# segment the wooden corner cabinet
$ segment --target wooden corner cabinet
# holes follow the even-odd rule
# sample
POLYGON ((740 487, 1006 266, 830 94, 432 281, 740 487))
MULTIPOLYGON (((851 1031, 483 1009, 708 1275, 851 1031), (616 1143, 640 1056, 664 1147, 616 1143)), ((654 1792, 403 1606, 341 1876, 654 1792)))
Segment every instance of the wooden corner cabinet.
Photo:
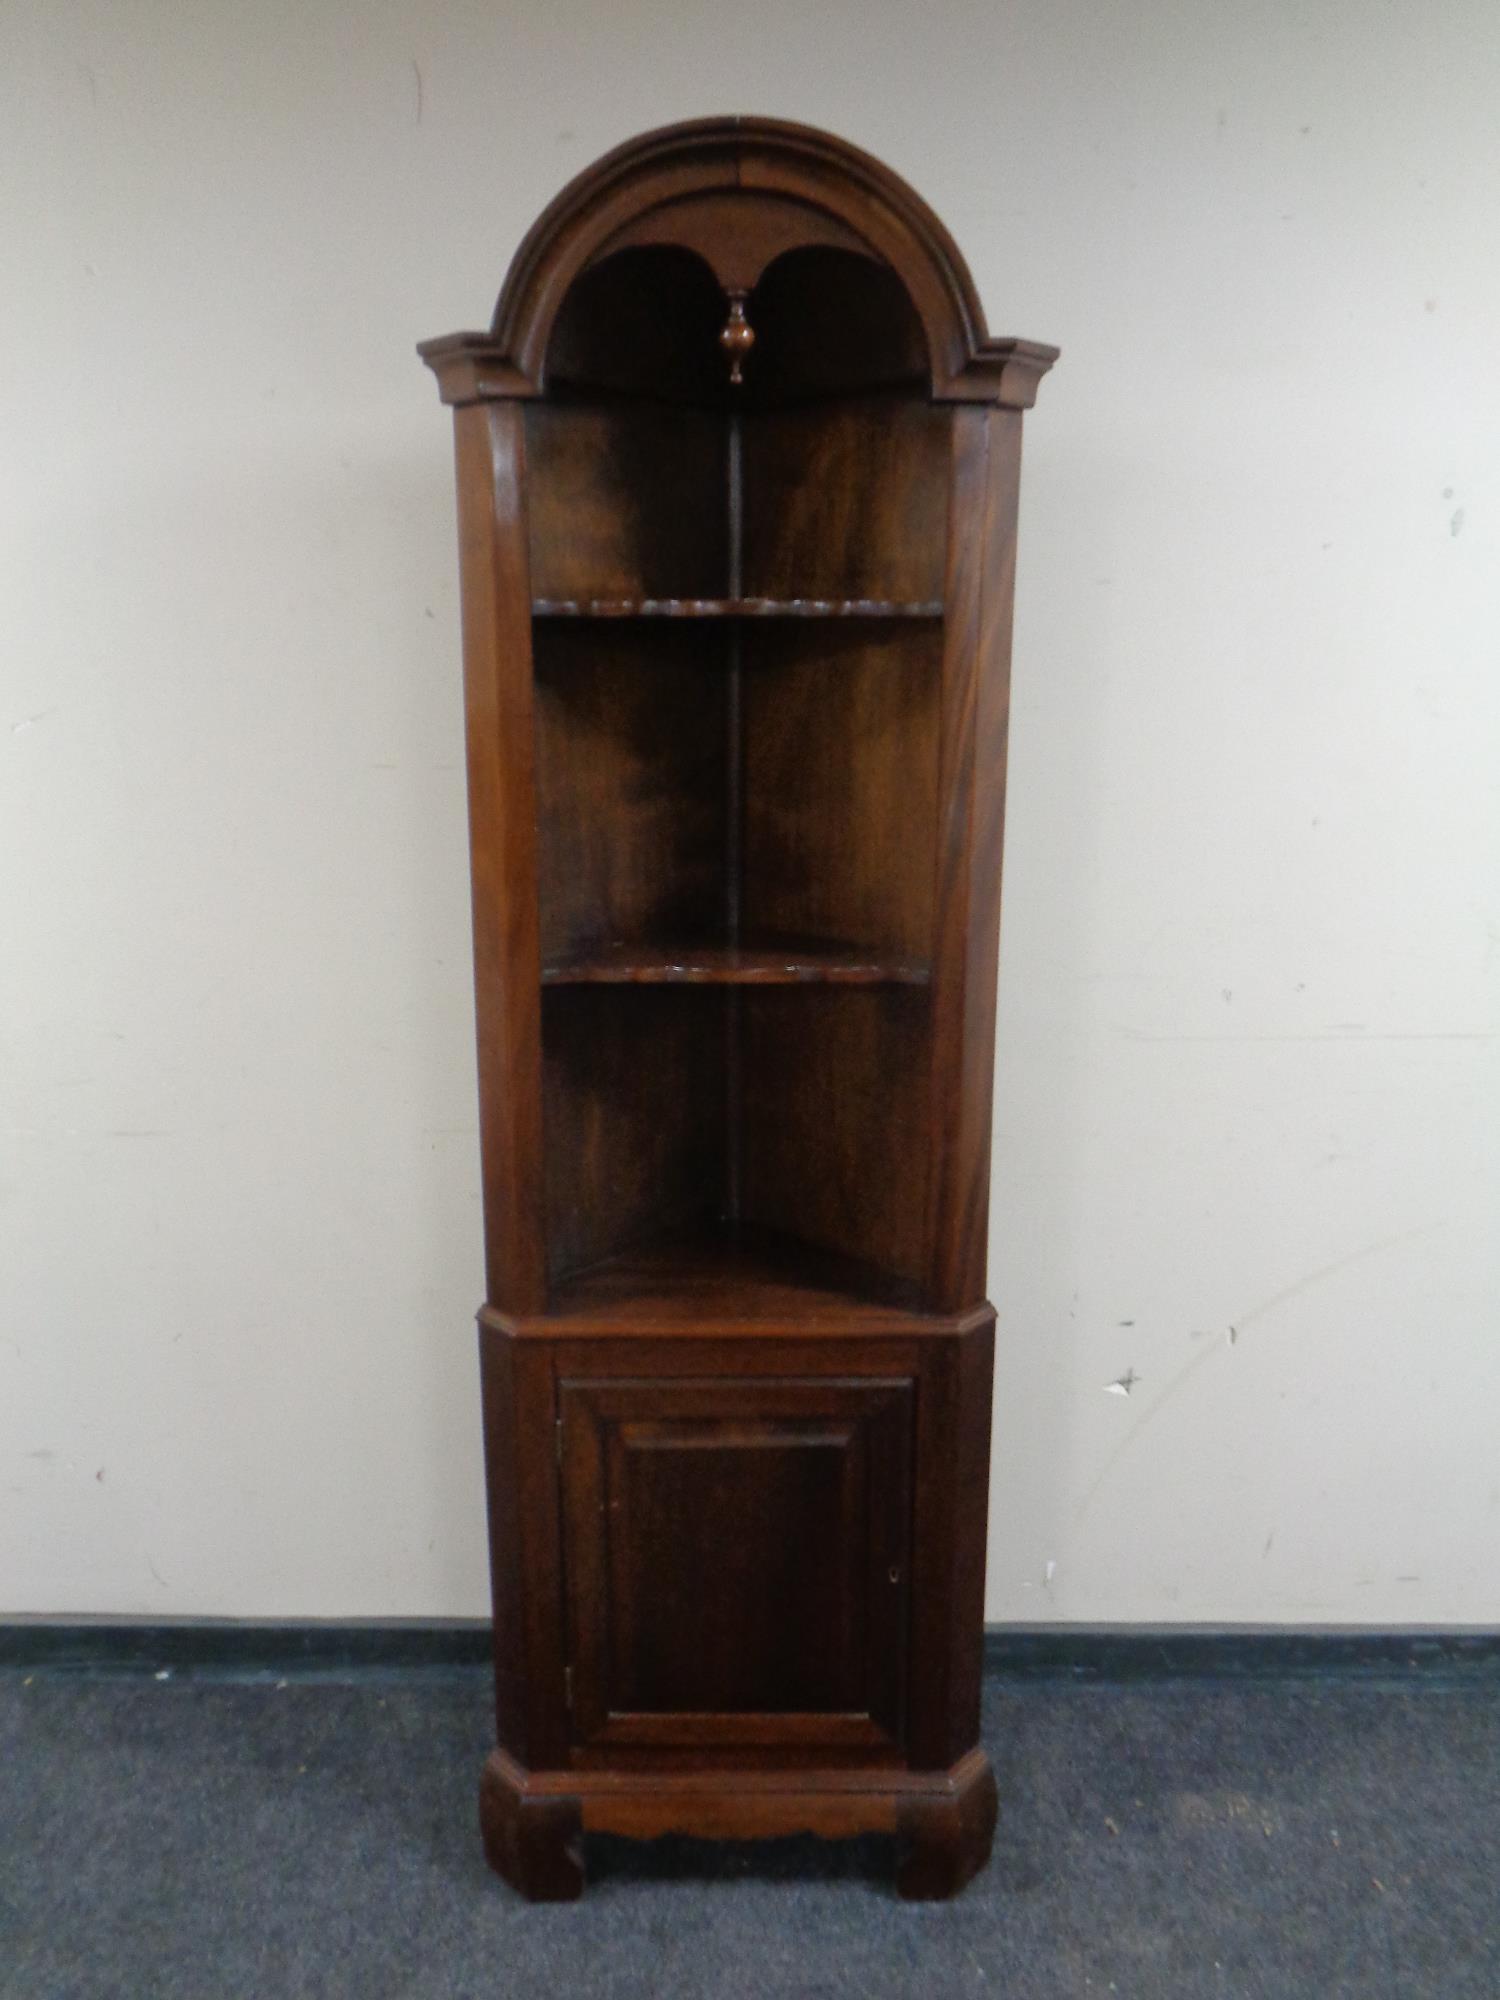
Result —
POLYGON ((482 1775, 482 1831, 492 1865, 527 1897, 564 1900, 582 1889, 582 1835, 896 1835, 903 1895, 950 1896, 987 1858, 997 1803, 978 1728, 993 1331, 985 1259, 1008 673, 1021 419, 1056 350, 988 334, 970 275, 942 224, 886 167, 835 138, 792 124, 730 117, 662 129, 613 151, 564 189, 520 246, 488 333, 445 336, 420 348, 455 411, 488 1296, 480 1315, 499 1742, 482 1775))

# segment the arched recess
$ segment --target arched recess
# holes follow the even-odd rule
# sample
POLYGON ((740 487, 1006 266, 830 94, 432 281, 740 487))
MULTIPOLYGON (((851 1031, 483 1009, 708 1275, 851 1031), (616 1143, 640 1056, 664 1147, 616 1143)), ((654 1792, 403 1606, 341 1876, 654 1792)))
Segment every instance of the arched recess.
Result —
POLYGON ((613 150, 576 177, 543 212, 519 248, 501 290, 490 330, 425 343, 421 351, 439 375, 445 400, 459 402, 545 394, 553 327, 573 285, 605 260, 627 249, 680 248, 704 258, 724 293, 751 292, 771 264, 789 252, 816 246, 856 254, 895 274, 922 325, 927 353, 927 393, 934 399, 1028 408, 1057 350, 1038 343, 990 336, 971 276, 948 231, 916 193, 886 166, 848 143, 805 126, 756 118, 720 118, 665 127, 613 150))
POLYGON ((655 241, 614 243, 575 277, 551 322, 540 374, 548 399, 612 393, 745 411, 876 389, 901 390, 927 402, 930 365, 925 329, 899 276, 863 251, 804 237, 760 263, 760 251, 740 263, 750 283, 727 289, 710 259, 693 246, 655 241), (722 344, 738 302, 739 368, 722 344))

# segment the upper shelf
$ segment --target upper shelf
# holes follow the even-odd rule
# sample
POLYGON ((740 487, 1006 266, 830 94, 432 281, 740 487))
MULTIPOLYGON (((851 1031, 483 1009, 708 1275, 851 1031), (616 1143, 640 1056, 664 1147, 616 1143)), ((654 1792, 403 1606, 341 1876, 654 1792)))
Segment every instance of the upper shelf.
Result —
POLYGON ((545 986, 586 984, 923 985, 930 980, 927 964, 841 946, 809 945, 799 941, 758 939, 739 943, 673 947, 662 944, 605 944, 543 964, 542 981, 545 986))
POLYGON ((880 599, 844 599, 737 597, 711 598, 641 598, 533 599, 532 615, 544 618, 759 618, 940 619, 944 613, 941 601, 899 601, 880 599))

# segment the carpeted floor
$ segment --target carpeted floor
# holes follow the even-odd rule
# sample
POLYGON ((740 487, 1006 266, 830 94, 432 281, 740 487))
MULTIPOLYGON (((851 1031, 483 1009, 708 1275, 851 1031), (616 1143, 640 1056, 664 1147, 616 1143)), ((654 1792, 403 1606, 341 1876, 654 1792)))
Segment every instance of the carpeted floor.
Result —
POLYGON ((489 1996, 863 1996, 1136 1996, 1496 1999, 1500 1992, 1500 1691, 1199 1685, 1076 1688, 1037 1682, 990 1687, 985 1731, 1002 1787, 1002 1823, 992 1867, 953 1905, 905 1906, 893 1898, 884 1843, 789 1842, 726 1851, 680 1843, 590 1842, 590 1888, 577 1906, 529 1909, 484 1870, 475 1831, 475 1779, 487 1741, 486 1687, 477 1674, 284 1684, 0 1674, 0 1994, 7 2000, 429 2000, 489 1996))

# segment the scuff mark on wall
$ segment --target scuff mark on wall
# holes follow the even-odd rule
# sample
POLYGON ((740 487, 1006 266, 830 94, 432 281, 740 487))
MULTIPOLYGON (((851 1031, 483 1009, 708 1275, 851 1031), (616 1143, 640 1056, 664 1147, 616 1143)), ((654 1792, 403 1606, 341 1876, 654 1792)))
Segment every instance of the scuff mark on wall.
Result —
MULTIPOLYGON (((1234 1345, 1245 1328, 1294 1300, 1308 1289, 1367 1259, 1425 1236, 1443 1226, 1439 1220, 1368 1244, 1314 1271, 1253 1307, 1232 1325, 1227 1345, 1234 1345)), ((1152 1422, 1203 1365, 1220 1350, 1212 1345, 1200 1348, 1169 1381, 1156 1400, 1145 1409, 1139 1420, 1111 1451, 1074 1512, 1074 1526, 1081 1522, 1119 1461, 1152 1422)))

